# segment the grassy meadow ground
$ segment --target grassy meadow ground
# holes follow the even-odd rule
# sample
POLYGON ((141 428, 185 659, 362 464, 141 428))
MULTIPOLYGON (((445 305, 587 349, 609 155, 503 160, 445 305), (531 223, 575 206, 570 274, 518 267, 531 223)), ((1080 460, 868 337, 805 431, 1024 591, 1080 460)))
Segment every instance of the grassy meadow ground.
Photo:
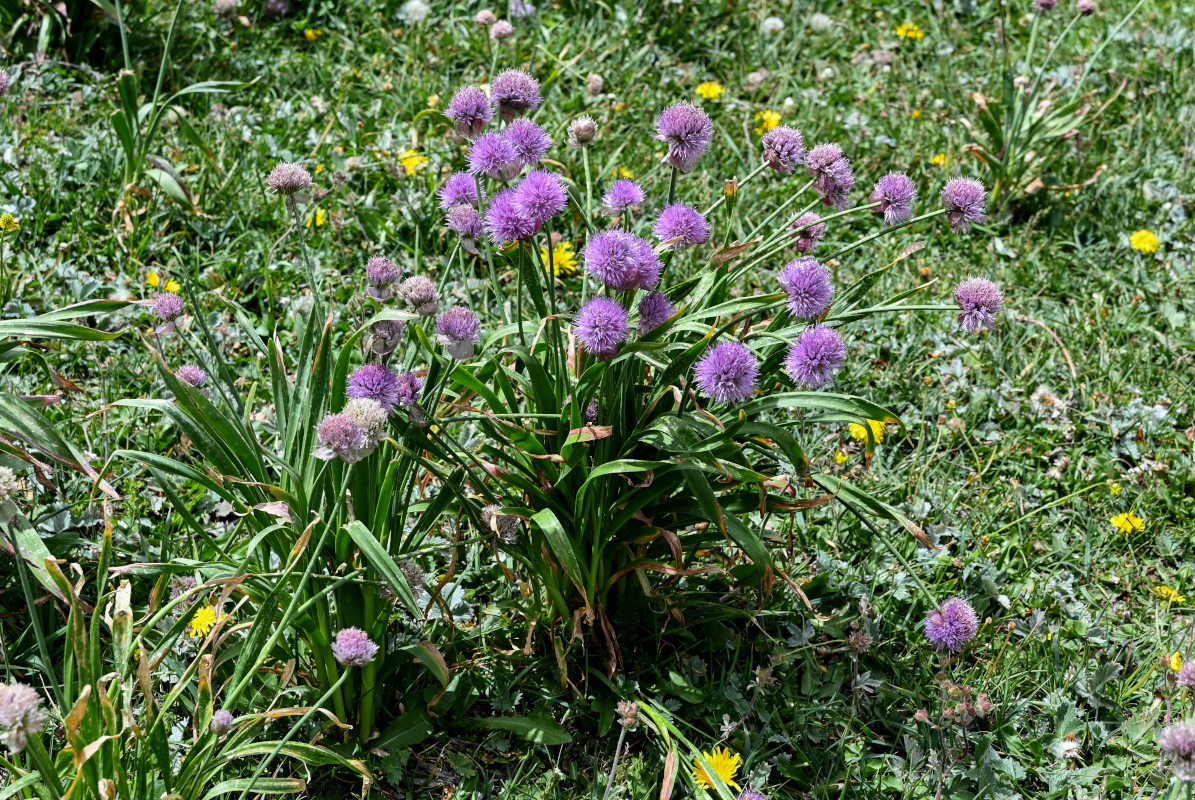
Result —
MULTIPOLYGON (((784 585, 681 582, 685 618, 647 636, 641 619, 613 619, 627 661, 611 685, 653 701, 700 750, 723 744, 744 756, 738 782, 771 798, 1165 797, 1173 791, 1154 744, 1160 726, 1195 714, 1195 699, 1176 687, 1172 660, 1194 658, 1195 372, 1195 41, 1191 3, 1146 0, 1093 63, 1085 117, 1026 171, 1048 189, 1010 192, 969 236, 950 236, 944 224, 909 229, 829 265, 840 286, 885 264, 915 240, 925 243, 880 280, 888 295, 936 279, 927 294, 942 303, 961 278, 985 274, 1003 287, 1007 310, 996 333, 963 338, 942 314, 874 317, 838 381, 901 415, 869 456, 846 424, 807 430, 806 453, 824 470, 848 476, 922 525, 938 550, 897 535, 889 545, 832 506, 807 512, 774 548, 811 601, 809 608, 784 585), (980 634, 965 658, 942 660, 922 636, 926 597, 968 596, 981 616, 980 634), (992 707, 965 729, 941 716, 944 705, 982 696, 992 707), (1160 239, 1156 253, 1133 249, 1128 237, 1144 228, 1160 239), (1143 521, 1125 534, 1111 519, 1128 513, 1143 521)), ((441 112, 456 87, 520 66, 540 78, 545 101, 535 118, 557 141, 548 163, 582 182, 581 161, 561 144, 568 121, 585 112, 599 123, 590 161, 596 187, 628 173, 659 199, 670 179, 652 130, 658 110, 680 99, 700 102, 716 122, 715 157, 682 183, 682 199, 707 203, 759 163, 759 128, 771 111, 814 141, 841 142, 865 187, 890 168, 908 171, 928 208, 949 176, 993 177, 967 146, 982 139, 978 108, 1001 94, 1004 68, 1026 54, 1033 10, 1027 0, 963 2, 545 2, 500 45, 472 20, 483 4, 433 2, 426 20, 408 21, 397 2, 293 0, 282 18, 243 2, 244 20, 216 18, 205 1, 183 4, 164 81, 171 91, 203 81, 238 81, 234 91, 180 97, 148 150, 167 159, 195 203, 191 210, 143 176, 125 186, 123 156, 110 119, 119 106, 120 39, 96 16, 96 39, 83 56, 60 44, 38 65, 26 27, 3 34, 13 81, 0 123, 0 210, 15 214, 21 230, 5 235, 4 319, 32 316, 83 299, 153 297, 152 281, 178 280, 195 300, 246 390, 270 378, 219 297, 240 302, 264 336, 302 320, 312 302, 283 204, 267 192, 264 178, 279 159, 306 163, 321 190, 305 214, 308 247, 348 319, 364 318, 356 296, 365 259, 385 253, 445 281, 446 292, 467 296, 434 190, 464 160, 465 147, 441 112), (704 81, 724 87, 717 98, 695 94, 704 81), (586 92, 590 74, 602 76, 601 93, 586 92)), ((472 701, 485 714, 546 714, 572 735, 566 744, 529 741, 517 731, 476 727, 465 712, 413 744, 367 753, 376 797, 657 798, 668 748, 642 727, 620 736, 608 704, 572 683, 602 672, 602 655, 573 644, 565 676, 551 651, 525 652, 491 586, 497 579, 483 549, 464 553, 448 662, 485 676, 472 701), (618 741, 624 744, 609 795, 606 781, 618 741)), ((111 402, 164 394, 148 346, 185 358, 180 340, 153 340, 148 320, 135 309, 93 321, 103 329, 131 328, 115 341, 53 345, 46 360, 78 389, 45 410, 65 436, 113 471, 116 564, 213 557, 202 542, 163 544, 186 533, 145 469, 110 458, 120 448, 180 454, 188 443, 162 416, 111 402)), ((61 494, 30 485, 23 501, 51 553, 94 574, 103 515, 89 482, 60 470, 61 494)), ((1134 6, 1125 0, 1100 0, 1096 15, 1078 21, 1046 69, 1045 87, 1067 92, 1097 46, 1134 6)), ((149 0, 127 9, 131 53, 145 96, 151 93, 175 4, 149 0)), ((715 224, 714 243, 742 240, 785 198, 782 182, 766 172, 739 192, 734 226, 715 224)), ((12 576, 0 580, 3 670, 35 660, 21 590, 12 576)), ((62 388, 36 358, 0 365, 0 389, 46 396, 62 388)), ((361 782, 331 770, 311 776, 311 797, 359 794, 361 782)), ((1075 14, 1065 0, 1040 28, 1037 59, 1075 14)), ((771 291, 780 256, 749 277, 741 292, 771 291)), ((833 229, 825 253, 862 235, 854 223, 833 229)), ((208 502, 205 523, 226 530, 236 519, 208 502)), ((420 565, 432 577, 445 570, 446 552, 428 552, 420 565)), ((699 272, 710 252, 685 254, 671 268, 699 272)), ((701 794, 683 774, 671 796, 701 794)), ((134 585, 134 607, 146 603, 149 581, 134 585)))

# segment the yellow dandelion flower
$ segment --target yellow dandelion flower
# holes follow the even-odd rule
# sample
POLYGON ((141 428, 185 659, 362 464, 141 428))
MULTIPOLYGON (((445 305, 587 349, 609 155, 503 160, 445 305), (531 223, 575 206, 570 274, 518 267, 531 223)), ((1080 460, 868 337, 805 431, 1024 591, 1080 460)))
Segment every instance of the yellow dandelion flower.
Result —
POLYGON ((304 34, 305 38, 309 41, 314 41, 322 34, 322 30, 318 29, 305 29, 304 34))
POLYGON ((945 169, 949 163, 949 159, 945 153, 940 153, 935 155, 930 159, 930 163, 938 166, 945 169))
POLYGON ((1130 236, 1130 243, 1133 249, 1137 250, 1144 253, 1155 253, 1161 244, 1158 238, 1153 232, 1143 229, 1135 232, 1130 236))
POLYGON ((165 279, 155 271, 150 271, 146 277, 146 283, 152 287, 157 288, 162 288, 166 291, 172 293, 178 293, 182 287, 177 280, 167 278, 165 279))
POLYGON ((1183 661, 1180 652, 1176 651, 1170 658, 1169 667, 1172 671, 1177 672, 1181 671, 1183 665, 1183 661))
POLYGON ((922 113, 920 109, 913 109, 909 116, 913 119, 918 119, 922 113))
POLYGON ((918 25, 911 23, 903 23, 897 27, 895 32, 897 36, 919 41, 924 38, 924 34, 921 30, 918 25))
MULTIPOLYGON (((885 428, 883 423, 875 420, 867 420, 868 427, 871 429, 872 437, 876 443, 882 442, 884 437, 885 428)), ((849 426, 849 434, 852 439, 861 442, 866 442, 867 438, 867 431, 862 425, 852 422, 849 426)))
POLYGON ((409 176, 420 170, 428 163, 428 159, 424 156, 419 154, 413 149, 408 149, 398 156, 399 161, 405 170, 405 174, 409 176))
POLYGON ((710 100, 719 98, 723 94, 725 90, 723 86, 717 82, 707 81, 701 83, 696 87, 695 92, 704 99, 710 100))
POLYGON ((0 216, 0 231, 7 232, 14 232, 20 230, 20 225, 12 213, 5 213, 0 216))
POLYGON ((1153 588, 1154 593, 1163 599, 1174 604, 1182 604, 1187 598, 1174 589, 1163 585, 1160 585, 1153 588))
POLYGON ((755 130, 757 134, 761 135, 776 128, 780 124, 781 118, 780 113, 772 110, 765 110, 756 114, 754 119, 758 124, 755 130))
MULTIPOLYGON (((712 752, 704 752, 702 755, 719 778, 728 786, 737 790, 741 788, 734 780, 742 761, 741 757, 738 753, 734 753, 727 748, 714 748, 712 752)), ((714 788, 714 784, 699 759, 695 757, 693 762, 694 766, 693 775, 695 781, 700 785, 708 789, 714 788)))
MULTIPOLYGON (((570 276, 576 272, 577 260, 572 243, 568 241, 562 241, 556 245, 551 254, 551 264, 554 276, 570 276)), ((541 247, 540 254, 545 264, 549 264, 549 253, 547 248, 541 247)))
POLYGON ((1142 530, 1144 526, 1144 519, 1130 512, 1126 512, 1112 516, 1110 521, 1114 528, 1120 533, 1124 535, 1128 535, 1134 532, 1142 530))
POLYGON ((848 454, 841 449, 837 449, 834 455, 835 462, 840 465, 845 463, 848 459, 848 454))
POLYGON ((214 627, 223 615, 218 612, 210 605, 205 605, 196 611, 189 624, 190 631, 189 635, 193 638, 198 638, 207 635, 214 627))
POLYGON ((633 173, 626 169, 622 167, 617 167, 612 170, 612 174, 617 177, 622 178, 629 179, 634 177, 633 173))
POLYGON ((326 220, 325 211, 321 208, 316 210, 313 214, 309 216, 306 222, 306 227, 310 229, 313 225, 318 228, 324 225, 326 220))
POLYGON ((314 174, 320 174, 324 172, 324 165, 316 163, 314 170, 314 174))

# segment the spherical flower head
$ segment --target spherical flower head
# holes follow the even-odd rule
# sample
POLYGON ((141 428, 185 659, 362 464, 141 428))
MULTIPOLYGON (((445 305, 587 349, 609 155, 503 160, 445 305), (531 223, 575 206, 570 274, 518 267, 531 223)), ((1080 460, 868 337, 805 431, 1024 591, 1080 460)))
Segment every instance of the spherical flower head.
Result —
POLYGON ((313 453, 315 457, 324 460, 338 459, 351 464, 361 460, 372 451, 372 446, 356 421, 344 414, 328 414, 317 427, 317 446, 313 453))
POLYGON ((802 132, 797 129, 787 126, 778 126, 764 134, 761 141, 764 159, 773 170, 786 174, 793 172, 797 167, 803 163, 806 153, 802 132))
POLYGON ((797 385, 807 389, 819 389, 831 383, 846 359, 846 349, 842 338, 836 329, 825 326, 816 326, 806 329, 790 346, 785 359, 785 371, 797 385))
POLYGON ((644 190, 632 180, 624 178, 617 181, 612 185, 603 198, 602 205, 602 212, 610 216, 615 216, 630 208, 642 204, 646 198, 644 190))
MULTIPOLYGON (((372 289, 381 291, 389 289, 398 279, 401 274, 401 268, 389 259, 382 257, 373 257, 368 260, 365 268, 367 281, 372 289)), ((385 299, 391 296, 387 290, 386 295, 385 299)))
POLYGON ((1076 4, 1076 10, 1084 17, 1091 16, 1096 11, 1096 5, 1094 0, 1079 0, 1076 4))
POLYGON ((1171 758, 1170 768, 1175 777, 1184 781, 1195 780, 1195 722, 1185 721, 1173 724, 1166 728, 1157 736, 1157 743, 1160 751, 1171 758))
POLYGON ((153 304, 153 308, 155 313, 163 323, 173 323, 183 315, 184 307, 183 301, 177 294, 169 293, 164 293, 156 298, 153 304))
POLYGON ((747 346, 737 341, 722 341, 709 348, 694 367, 694 377, 698 390, 715 403, 730 405, 741 404, 754 393, 758 381, 759 361, 747 346))
POLYGON ((654 229, 654 235, 662 241, 680 238, 669 247, 674 250, 682 247, 703 244, 709 240, 711 233, 711 226, 703 215, 695 209, 680 203, 676 203, 666 207, 659 212, 654 229))
POLYGON ((943 602, 937 609, 930 612, 924 623, 925 635, 936 650, 949 650, 952 654, 961 651, 965 645, 975 638, 978 630, 978 620, 973 608, 964 598, 956 597, 943 602))
POLYGON ((1195 689, 1195 660, 1188 660, 1183 665, 1179 671, 1177 678, 1177 682, 1179 686, 1190 689, 1195 689))
POLYGON ((638 305, 638 312, 639 316, 638 327, 639 334, 643 334, 658 327, 672 317, 676 310, 674 305, 666 294, 657 291, 648 293, 641 298, 638 305))
POLYGON ((474 312, 465 308, 456 307, 448 309, 436 322, 436 330, 442 343, 455 360, 467 360, 473 356, 476 344, 480 337, 480 322, 474 312))
POLYGON ((305 168, 298 164, 290 162, 279 162, 267 176, 267 185, 274 192, 285 197, 290 197, 308 190, 312 187, 313 183, 311 175, 305 168))
POLYGON ((581 149, 592 143, 596 137, 597 131, 597 123, 589 115, 582 115, 571 122, 568 128, 567 145, 573 149, 581 149))
POLYGON ((604 361, 612 360, 617 352, 618 345, 625 341, 629 335, 628 315, 625 309, 617 302, 609 298, 599 296, 591 299, 579 310, 573 324, 575 334, 585 347, 598 359, 604 361))
POLYGON ((1035 0, 1035 6, 1038 11, 1044 13, 1048 13, 1054 10, 1057 4, 1057 0, 1035 0))
POLYGON ((427 276, 419 275, 406 279, 400 286, 399 293, 405 303, 416 313, 422 316, 434 316, 438 311, 439 293, 434 283, 427 276))
POLYGON ((514 26, 509 21, 503 20, 497 20, 490 28, 490 38, 495 41, 502 41, 513 36, 515 32, 514 26))
POLYGON ((482 132, 493 116, 489 100, 480 88, 473 86, 463 86, 455 92, 444 113, 454 124, 454 128, 459 135, 470 140, 476 139, 482 132))
POLYGON ((498 181, 509 181, 521 172, 524 164, 511 141, 501 133, 491 132, 480 136, 473 144, 468 155, 469 171, 476 175, 484 175, 498 181))
POLYGON ((827 143, 816 146, 807 153, 805 160, 805 166, 825 204, 842 209, 847 206, 847 196, 854 184, 854 178, 849 163, 840 146, 827 143))
POLYGON ((947 182, 941 193, 940 198, 946 210, 948 222, 954 232, 969 231, 971 223, 982 223, 986 220, 987 192, 982 183, 974 179, 962 177, 956 177, 947 182))
POLYGON ((41 696, 31 687, 23 683, 16 682, 9 684, 0 685, 0 741, 13 753, 21 752, 28 745, 28 735, 40 733, 44 729, 48 716, 42 705, 41 696))
POLYGON ((440 207, 447 211, 460 204, 466 204, 476 208, 478 204, 477 182, 474 176, 467 173, 458 172, 453 174, 442 184, 437 193, 440 200, 440 207))
POLYGON ((491 504, 484 507, 481 511, 481 520, 484 527, 487 531, 497 533, 505 544, 514 544, 517 540, 519 529, 519 517, 500 514, 502 506, 498 504, 491 504))
POLYGON ((416 405, 419 401, 424 383, 422 378, 413 372, 406 372, 398 375, 396 388, 398 404, 406 408, 410 408, 416 405))
POLYGON ((539 163, 552 145, 552 140, 544 130, 536 123, 526 118, 521 118, 510 123, 503 133, 506 138, 514 148, 520 159, 526 164, 532 164, 539 163))
POLYGON ((288 0, 267 0, 265 11, 268 16, 277 17, 282 17, 289 14, 290 8, 288 0))
POLYGON ((474 20, 479 26, 486 27, 492 26, 498 19, 495 13, 489 9, 484 9, 476 14, 474 20))
POLYGON ((453 207, 447 212, 446 221, 449 228, 463 238, 469 240, 479 240, 484 232, 484 225, 477 209, 469 205, 462 204, 453 207))
POLYGON ((405 333, 407 323, 403 320, 379 320, 371 325, 370 332, 370 349, 377 355, 384 356, 393 352, 397 348, 405 333))
POLYGON ((398 376, 386 366, 377 362, 370 362, 356 369, 347 379, 346 394, 349 398, 369 398, 378 402, 388 411, 392 412, 399 401, 398 376))
POLYGON ((819 317, 828 311, 834 292, 829 273, 824 266, 811 256, 805 256, 789 262, 779 275, 779 282, 784 292, 788 295, 787 304, 794 317, 801 319, 807 319, 819 317))
POLYGON ((917 198, 917 191, 912 181, 906 174, 894 172, 886 175, 878 181, 868 199, 868 203, 879 203, 877 210, 883 214, 886 224, 893 225, 906 221, 912 215, 912 206, 917 198))
POLYGON ((232 729, 234 721, 233 715, 227 709, 220 709, 215 712, 210 720, 209 727, 213 734, 217 736, 221 736, 227 733, 232 729))
POLYGON ((388 412, 382 404, 371 398, 361 397, 349 399, 346 403, 341 413, 355 422, 364 436, 369 442, 370 450, 384 437, 388 418, 388 412))
POLYGON ((184 365, 179 368, 175 374, 180 380, 195 388, 200 388, 205 384, 208 377, 207 373, 199 367, 194 365, 184 365))
POLYGON ((736 800, 768 800, 767 797, 760 793, 748 789, 742 791, 738 796, 736 800))
POLYGON ((820 216, 813 212, 807 212, 795 218, 790 225, 790 229, 796 232, 797 237, 793 245, 797 251, 806 254, 815 251, 819 243, 824 240, 826 233, 826 224, 820 221, 820 216))
POLYGON ((362 667, 370 663, 375 659, 379 646, 373 642, 365 632, 360 629, 353 627, 338 631, 332 645, 332 652, 337 662, 344 666, 353 667, 362 667))
POLYGON ((581 254, 586 271, 605 286, 616 291, 625 291, 637 288, 652 288, 658 282, 661 265, 650 244, 636 235, 620 230, 611 230, 596 234, 587 243, 581 254))
POLYGON ((535 13, 536 7, 525 0, 509 0, 508 7, 508 11, 511 16, 517 19, 525 18, 535 13))
POLYGON ((506 70, 495 77, 491 84, 491 101, 498 110, 504 120, 508 121, 537 109, 542 102, 538 81, 522 70, 506 70))
POLYGON ((996 325, 995 317, 1003 308, 1003 297, 999 288, 992 281, 982 278, 970 278, 959 284, 954 293, 955 300, 960 308, 958 319, 963 330, 972 334, 983 328, 995 329, 996 325))
POLYGON ((681 102, 665 109, 657 118, 657 132, 654 139, 668 143, 668 162, 682 173, 691 172, 712 141, 714 130, 710 117, 699 107, 687 102, 681 102))
POLYGON ((494 196, 485 215, 485 228, 489 233, 492 244, 502 246, 510 242, 524 241, 533 237, 542 227, 515 204, 515 189, 508 189, 494 196))
POLYGON ((424 0, 407 0, 400 8, 400 15, 408 22, 412 24, 416 24, 427 19, 432 10, 424 0))
POLYGON ((531 172, 515 187, 513 201, 516 210, 531 220, 538 229, 547 221, 559 215, 568 204, 568 193, 560 179, 554 174, 545 170, 537 170, 531 172))
POLYGON ((239 4, 237 0, 216 0, 213 4, 213 12, 218 17, 230 17, 236 13, 239 4))

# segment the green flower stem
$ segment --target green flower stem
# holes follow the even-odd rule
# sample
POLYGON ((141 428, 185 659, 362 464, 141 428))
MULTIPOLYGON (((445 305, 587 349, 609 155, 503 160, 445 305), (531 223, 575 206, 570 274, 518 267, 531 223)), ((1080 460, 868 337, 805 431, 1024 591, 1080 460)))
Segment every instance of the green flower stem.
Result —
MULTIPOLYGON (((873 203, 851 208, 820 218, 817 222, 808 224, 799 228, 790 230, 784 230, 780 235, 765 243, 764 249, 753 258, 740 266, 739 271, 755 266, 789 246, 798 238, 800 233, 814 224, 822 224, 853 213, 878 207, 880 203, 873 203)), ((876 234, 862 240, 854 246, 858 244, 889 232, 924 217, 918 217, 900 225, 885 229, 876 234)), ((832 260, 828 257, 825 261, 832 260)))
MULTIPOLYGON (((764 161, 740 181, 737 188, 740 190, 744 187, 755 177, 768 167, 768 163, 764 161)), ((713 213, 720 205, 730 197, 724 191, 721 196, 711 204, 709 208, 702 212, 707 217, 713 213)))
POLYGON ((33 765, 43 778, 43 784, 48 789, 53 800, 58 800, 62 797, 61 786, 61 779, 52 760, 42 744, 40 734, 29 736, 26 751, 33 765))
POLYGON ((591 171, 588 153, 590 147, 582 147, 582 156, 585 179, 585 200, 583 210, 585 223, 587 231, 592 231, 593 226, 592 215, 592 194, 591 171))
MULTIPOLYGON (((749 241, 760 231, 766 228, 775 218, 813 186, 815 181, 811 180, 801 188, 770 214, 745 237, 745 241, 749 241)), ((811 210, 815 206, 818 201, 816 200, 801 211, 798 217, 811 210)), ((803 230, 809 226, 802 226, 803 230)), ((781 231, 785 230, 781 227, 781 231)))
POLYGON ((672 167, 671 171, 668 194, 668 205, 674 204, 676 195, 678 176, 679 171, 676 167, 672 167))

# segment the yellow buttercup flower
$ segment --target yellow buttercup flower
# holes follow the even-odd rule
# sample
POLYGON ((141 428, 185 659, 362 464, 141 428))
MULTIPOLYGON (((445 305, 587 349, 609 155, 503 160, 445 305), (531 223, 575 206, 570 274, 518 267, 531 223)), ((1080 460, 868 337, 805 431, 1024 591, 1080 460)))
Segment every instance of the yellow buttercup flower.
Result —
MULTIPOLYGON (((867 424, 871 431, 872 437, 876 443, 882 442, 884 437, 885 428, 883 423, 875 420, 867 420, 867 424)), ((852 439, 861 442, 867 442, 867 431, 862 425, 852 422, 849 426, 849 434, 852 439)))
POLYGON ((924 34, 921 30, 918 25, 911 23, 903 23, 897 27, 895 32, 897 36, 911 39, 919 41, 924 38, 924 34))
POLYGON ((622 167, 617 167, 612 170, 612 174, 616 176, 616 177, 628 179, 635 177, 630 171, 622 167))
POLYGON ((193 638, 199 638, 208 634, 222 617, 212 606, 206 605, 197 610, 191 620, 189 625, 190 631, 189 635, 193 638))
POLYGON ((1169 666, 1172 671, 1177 672, 1181 671, 1183 664, 1180 652, 1176 651, 1170 658, 1169 666))
POLYGON ((419 154, 414 149, 408 149, 398 156, 398 160, 404 168, 408 176, 413 174, 424 167, 428 162, 427 158, 419 154))
MULTIPOLYGON (((713 752, 705 752, 701 754, 724 784, 737 790, 741 788, 734 780, 742 761, 741 757, 738 753, 734 753, 727 748, 714 748, 713 752)), ((708 789, 714 788, 714 784, 699 760, 695 756, 693 775, 695 781, 700 785, 708 789)))
POLYGON ((322 164, 316 163, 314 170, 314 174, 320 174, 324 172, 324 168, 322 164))
POLYGON ((940 153, 935 155, 930 159, 930 163, 943 168, 947 167, 949 163, 949 159, 945 153, 940 153))
POLYGON ((717 82, 707 81, 698 85, 695 90, 698 95, 705 99, 716 99, 722 95, 725 90, 723 86, 717 82))
POLYGON ((1132 248, 1144 253, 1152 253, 1157 251, 1160 245, 1158 237, 1152 232, 1148 230, 1143 229, 1135 232, 1130 236, 1130 243, 1132 248))
POLYGON ((440 96, 437 94, 433 94, 428 97, 427 103, 427 107, 434 109, 440 104, 441 100, 440 96))
POLYGON ((756 133, 761 135, 773 129, 779 125, 781 120, 781 113, 771 110, 765 110, 755 114, 755 120, 758 124, 755 129, 756 133))
MULTIPOLYGON (((551 254, 551 267, 555 276, 568 276, 576 273, 577 262, 572 243, 568 241, 562 241, 556 245, 551 254)), ((540 254, 544 264, 549 264, 549 251, 541 246, 540 254)))
POLYGON ((182 287, 177 280, 167 278, 164 281, 157 271, 150 271, 146 277, 146 283, 152 287, 157 288, 162 288, 166 291, 172 293, 178 293, 182 287))
POLYGON ((1187 598, 1176 590, 1163 585, 1159 585, 1154 588, 1154 593, 1163 599, 1175 604, 1182 604, 1187 598))
POLYGON ((322 208, 318 208, 313 214, 309 216, 306 222, 306 227, 310 229, 313 225, 318 228, 324 225, 326 220, 325 212, 322 208))
POLYGON ((1119 496, 1121 494, 1122 488, 1120 484, 1116 482, 1108 481, 1108 486, 1110 493, 1115 496, 1119 496))
POLYGON ((837 449, 834 455, 835 462, 840 465, 845 463, 849 458, 846 452, 841 449, 837 449))
POLYGON ((1112 516, 1110 521, 1119 533, 1126 535, 1142 530, 1144 526, 1144 519, 1130 512, 1126 512, 1112 516))
POLYGON ((322 30, 318 29, 307 29, 304 33, 305 38, 309 41, 314 41, 322 34, 322 30))
POLYGON ((922 113, 920 109, 913 109, 909 116, 913 119, 918 119, 922 113))
POLYGON ((20 230, 20 225, 12 213, 6 213, 0 216, 0 229, 4 232, 14 232, 20 230))

